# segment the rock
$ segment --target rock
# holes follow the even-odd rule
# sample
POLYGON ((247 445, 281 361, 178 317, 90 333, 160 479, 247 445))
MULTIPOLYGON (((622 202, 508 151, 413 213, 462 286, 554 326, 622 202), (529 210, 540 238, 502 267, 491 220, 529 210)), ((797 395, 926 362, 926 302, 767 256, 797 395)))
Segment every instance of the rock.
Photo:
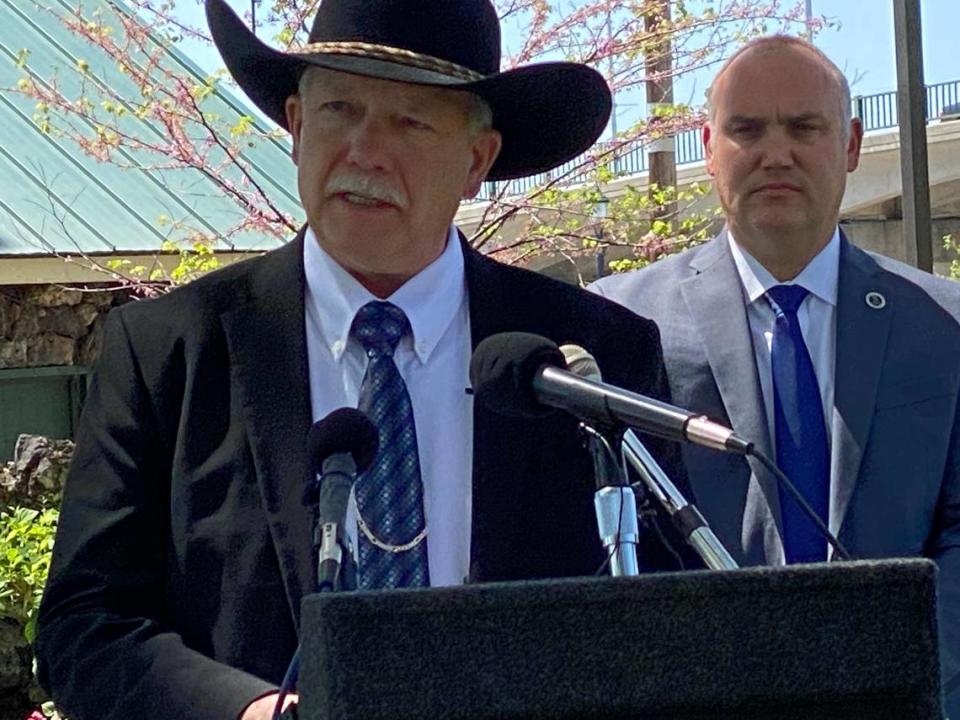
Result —
POLYGON ((106 313, 99 315, 93 323, 90 331, 83 340, 80 341, 77 359, 77 364, 88 367, 94 367, 99 356, 103 335, 103 328, 105 321, 106 313))
POLYGON ((15 325, 20 318, 22 305, 13 299, 0 294, 0 339, 13 337, 13 330, 15 325))
POLYGON ((38 312, 38 320, 39 330, 43 333, 56 335, 76 339, 85 337, 98 314, 97 308, 89 304, 82 304, 75 307, 66 307, 66 306, 43 309, 38 312))
POLYGON ((23 720, 27 718, 33 707, 29 699, 17 690, 5 691, 0 690, 0 720, 23 720))
POLYGON ((31 301, 36 305, 42 307, 75 306, 81 303, 86 293, 56 285, 50 285, 38 288, 31 301))
POLYGON ((74 365, 76 357, 76 343, 72 338, 46 334, 31 339, 27 344, 26 355, 26 366, 31 367, 74 365))
POLYGON ((38 707, 47 700, 47 695, 38 685, 33 675, 33 657, 31 649, 24 636, 22 626, 17 622, 8 618, 0 618, 0 720, 23 720, 30 711, 38 707))
POLYGON ((9 618, 0 618, 0 692, 16 689, 25 689, 30 681, 30 661, 31 655, 30 648, 23 634, 23 628, 19 623, 9 618))
POLYGON ((20 435, 15 446, 13 461, 0 471, 0 495, 7 504, 33 505, 42 498, 59 497, 66 477, 74 445, 70 440, 53 440, 45 437, 32 435, 20 435))
POLYGON ((0 369, 17 368, 21 368, 26 365, 27 355, 27 341, 23 339, 13 340, 0 341, 0 369))
POLYGON ((85 294, 85 303, 94 306, 99 312, 103 312, 107 310, 115 304, 121 304, 129 299, 129 292, 110 289, 106 287, 97 287, 98 292, 89 292, 85 294))
POLYGON ((21 309, 17 322, 13 323, 12 328, 12 338, 19 339, 32 337, 40 332, 40 316, 43 309, 31 304, 25 304, 21 309))

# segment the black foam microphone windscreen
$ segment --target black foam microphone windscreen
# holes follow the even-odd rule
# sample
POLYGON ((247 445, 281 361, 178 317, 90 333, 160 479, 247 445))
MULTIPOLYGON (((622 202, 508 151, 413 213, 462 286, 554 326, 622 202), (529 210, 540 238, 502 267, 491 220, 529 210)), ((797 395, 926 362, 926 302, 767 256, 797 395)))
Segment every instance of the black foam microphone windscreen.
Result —
POLYGON ((471 360, 470 377, 474 395, 479 402, 492 411, 508 416, 534 418, 544 417, 555 411, 551 408, 542 404, 536 398, 533 385, 535 375, 543 366, 567 367, 557 344, 542 336, 521 332, 506 332, 490 336, 481 341, 474 352, 471 360))
POLYGON ((379 442, 377 429, 364 413, 359 410, 351 408, 339 408, 311 426, 308 436, 308 455, 313 471, 320 475, 325 459, 336 453, 350 453, 356 465, 356 473, 362 473, 369 466, 377 453, 379 442))

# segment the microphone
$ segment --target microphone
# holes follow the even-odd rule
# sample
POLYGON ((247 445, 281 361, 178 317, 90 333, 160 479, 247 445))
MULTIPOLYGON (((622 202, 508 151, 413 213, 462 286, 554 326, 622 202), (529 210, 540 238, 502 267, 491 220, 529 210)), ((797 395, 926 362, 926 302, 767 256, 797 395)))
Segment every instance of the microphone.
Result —
MULTIPOLYGON (((626 425, 668 440, 691 442, 711 448, 746 455, 752 448, 752 443, 740 438, 729 428, 681 408, 568 371, 564 355, 555 343, 544 337, 528 333, 513 332, 491 335, 478 345, 471 360, 470 375, 475 397, 489 409, 502 414, 533 418, 546 416, 555 408, 566 410, 578 417, 607 425, 626 425)), ((576 353, 571 359, 576 363, 586 362, 584 356, 576 353)))
MULTIPOLYGON (((713 532, 708 523, 696 507, 687 501, 632 431, 628 428, 622 438, 624 455, 634 467, 649 492, 661 503, 676 528, 684 539, 700 556, 709 569, 734 569, 739 566, 713 532)), ((579 376, 599 383, 602 379, 600 369, 594 357, 585 349, 576 345, 564 345, 559 348, 570 371, 579 376)))
MULTIPOLYGON (((318 552, 317 591, 324 592, 355 588, 355 564, 343 528, 351 489, 357 475, 368 467, 377 453, 379 443, 378 432, 363 412, 351 408, 339 408, 312 425, 307 435, 307 449, 313 480, 307 483, 304 494, 304 504, 317 504, 317 518, 313 537, 314 549, 318 552)), ((277 720, 288 715, 282 712, 285 700, 296 684, 299 673, 301 645, 298 644, 282 681, 272 715, 272 720, 277 720)))
MULTIPOLYGON (((851 559, 848 551, 828 529, 790 479, 751 443, 748 447, 746 454, 755 457, 776 477, 778 481, 794 499, 820 532, 833 547, 839 556, 847 560, 851 559)), ((599 366, 591 354, 582 347, 575 345, 564 345, 559 348, 570 370, 576 375, 600 383, 601 377, 599 366)), ((625 438, 628 444, 639 443, 628 429, 625 438)), ((694 517, 696 527, 706 526, 706 521, 697 513, 698 519, 694 517)))
MULTIPOLYGON (((617 459, 605 436, 583 423, 581 427, 587 438, 587 444, 593 459, 598 488, 594 495, 594 506, 600 539, 609 559, 612 576, 635 576, 639 574, 637 551, 640 530, 635 492, 624 477, 616 462, 617 459)), ((599 367, 592 355, 580 346, 567 344, 559 347, 568 369, 575 375, 599 382, 602 378, 599 367)))
POLYGON ((379 443, 377 429, 362 411, 351 408, 339 408, 312 425, 308 435, 308 455, 317 481, 307 491, 312 496, 317 494, 317 522, 314 533, 314 545, 318 553, 317 588, 319 592, 338 590, 341 565, 347 570, 348 585, 355 584, 351 579, 355 573, 352 554, 344 535, 344 523, 351 490, 357 476, 368 468, 377 453, 379 443))

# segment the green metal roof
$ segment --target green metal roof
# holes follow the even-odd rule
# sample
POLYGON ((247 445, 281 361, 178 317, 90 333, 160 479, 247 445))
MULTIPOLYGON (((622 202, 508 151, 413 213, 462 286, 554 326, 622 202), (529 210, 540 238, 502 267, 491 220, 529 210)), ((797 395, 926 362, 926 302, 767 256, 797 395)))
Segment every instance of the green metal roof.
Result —
MULTIPOLYGON (((161 168, 165 158, 140 150, 116 152, 115 161, 100 161, 88 155, 74 141, 55 132, 43 133, 34 119, 37 102, 12 90, 28 73, 41 82, 54 78, 65 97, 75 100, 83 95, 82 82, 114 89, 120 97, 140 97, 139 89, 108 55, 65 26, 64 19, 77 10, 77 0, 0 0, 0 257, 56 254, 142 253, 156 251, 165 239, 182 240, 192 231, 219 238, 215 250, 266 250, 283 242, 259 229, 234 231, 246 215, 206 174, 194 169, 161 168), (83 62, 88 68, 85 74, 72 71, 83 62)), ((237 168, 224 165, 225 152, 213 143, 203 151, 209 153, 208 164, 247 191, 256 183, 283 214, 297 222, 303 215, 296 192, 295 171, 287 139, 259 138, 243 144, 242 161, 248 166, 250 177, 245 182, 237 168)), ((267 124, 220 86, 201 105, 205 112, 232 126, 248 115, 255 130, 268 132, 267 124)), ((160 64, 202 85, 207 75, 181 53, 167 46, 155 33, 148 40, 160 52, 160 64)), ((149 115, 141 118, 128 111, 118 121, 123 132, 163 143, 167 141, 165 127, 149 115)), ((136 18, 131 10, 116 0, 89 0, 81 5, 87 18, 95 19, 94 11, 101 8, 106 25, 118 12, 136 18)), ((110 26, 115 34, 124 32, 118 24, 110 26)))

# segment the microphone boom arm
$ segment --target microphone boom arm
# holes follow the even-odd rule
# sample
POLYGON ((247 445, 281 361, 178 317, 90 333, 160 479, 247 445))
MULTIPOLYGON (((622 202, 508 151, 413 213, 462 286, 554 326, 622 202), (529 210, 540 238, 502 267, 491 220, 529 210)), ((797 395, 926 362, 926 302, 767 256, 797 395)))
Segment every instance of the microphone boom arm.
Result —
POLYGON ((717 537, 697 509, 687 501, 632 430, 627 429, 623 436, 621 447, 624 455, 631 466, 635 469, 647 488, 666 510, 674 524, 687 542, 702 559, 709 569, 720 570, 737 569, 739 566, 717 537))

